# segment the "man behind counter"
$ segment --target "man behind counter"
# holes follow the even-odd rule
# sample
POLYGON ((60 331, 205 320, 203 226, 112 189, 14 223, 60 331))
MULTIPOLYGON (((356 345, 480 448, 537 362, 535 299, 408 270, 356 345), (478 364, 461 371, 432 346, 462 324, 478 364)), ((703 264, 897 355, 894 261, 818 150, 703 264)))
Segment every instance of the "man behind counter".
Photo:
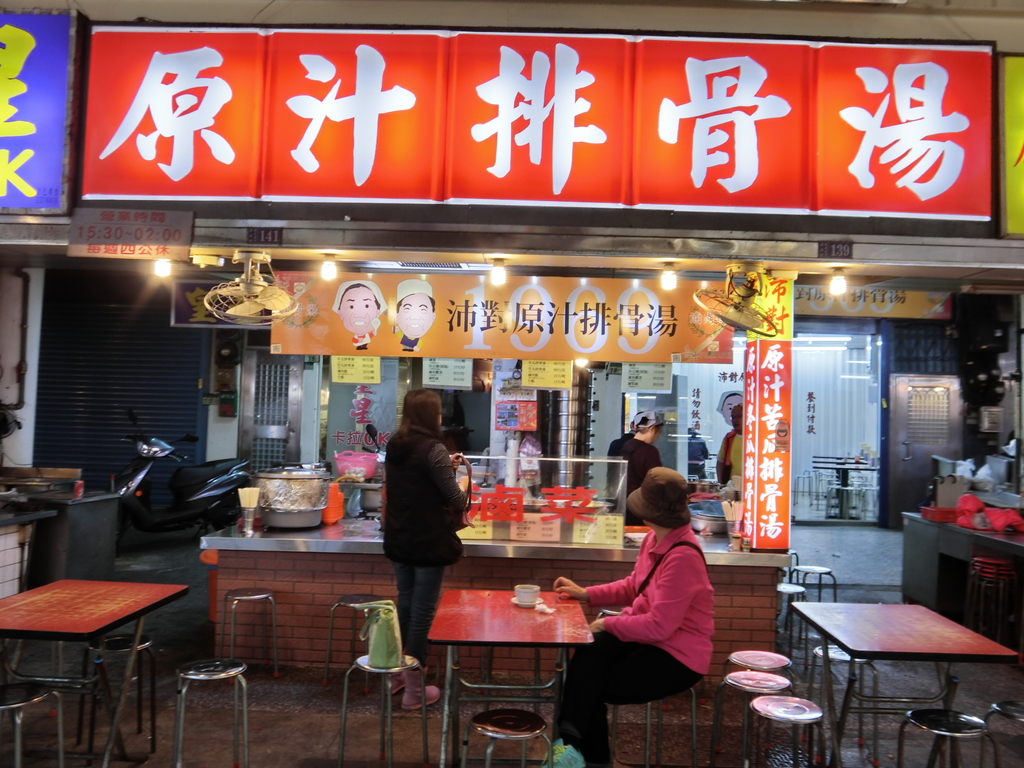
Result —
POLYGON ((734 476, 742 476, 743 462, 743 444, 742 437, 743 415, 743 405, 737 405, 732 408, 730 415, 733 430, 728 433, 723 441, 718 454, 718 458, 716 467, 717 471, 718 481, 724 485, 734 476))

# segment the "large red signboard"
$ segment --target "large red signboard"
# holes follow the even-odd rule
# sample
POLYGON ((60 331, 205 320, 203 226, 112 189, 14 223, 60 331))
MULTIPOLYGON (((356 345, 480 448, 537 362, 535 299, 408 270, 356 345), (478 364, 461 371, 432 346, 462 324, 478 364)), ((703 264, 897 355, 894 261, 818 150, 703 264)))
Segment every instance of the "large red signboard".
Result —
POLYGON ((985 46, 917 46, 687 38, 317 30, 194 30, 97 27, 93 32, 82 193, 91 199, 167 198, 425 202, 647 207, 664 209, 987 219, 991 216, 991 121, 992 49, 985 46))

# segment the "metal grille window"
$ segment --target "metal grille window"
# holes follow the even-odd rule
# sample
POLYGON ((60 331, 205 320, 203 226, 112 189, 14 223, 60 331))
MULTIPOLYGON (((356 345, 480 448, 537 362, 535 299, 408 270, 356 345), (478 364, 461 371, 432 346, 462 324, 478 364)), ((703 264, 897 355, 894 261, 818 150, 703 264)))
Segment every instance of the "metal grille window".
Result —
POLYGON ((258 437, 253 440, 252 450, 251 467, 253 471, 259 471, 285 463, 287 439, 277 438, 266 438, 258 437))
POLYGON ((948 387, 934 386, 930 387, 908 387, 908 411, 907 440, 913 443, 927 445, 941 445, 949 442, 950 391, 948 387))
POLYGON ((279 426, 288 424, 288 407, 289 381, 290 365, 273 364, 275 365, 258 365, 255 384, 254 423, 257 426, 279 426))

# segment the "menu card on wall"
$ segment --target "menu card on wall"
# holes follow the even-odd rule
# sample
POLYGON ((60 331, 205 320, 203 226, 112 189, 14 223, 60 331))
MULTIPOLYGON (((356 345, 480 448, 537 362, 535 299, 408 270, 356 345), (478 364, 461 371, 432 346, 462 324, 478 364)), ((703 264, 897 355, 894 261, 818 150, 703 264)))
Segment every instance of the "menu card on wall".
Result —
POLYGON ((667 393, 672 392, 672 363, 641 363, 623 362, 622 367, 622 390, 627 391, 667 393))
POLYGON ((570 389, 572 381, 572 361, 526 360, 522 360, 522 387, 541 389, 570 389))
POLYGON ((580 544, 599 544, 619 547, 623 544, 624 524, 624 517, 616 515, 596 515, 593 523, 577 521, 573 523, 573 543, 580 544))
POLYGON ((478 519, 473 519, 473 526, 464 528, 458 531, 457 534, 461 540, 488 540, 493 538, 493 521, 481 521, 478 519))
POLYGON ((427 387, 442 389, 472 390, 473 384, 473 359, 439 358, 426 357, 423 363, 423 384, 427 387))
POLYGON ((561 520, 553 520, 545 522, 541 520, 547 515, 540 513, 524 513, 522 522, 510 524, 510 539, 514 541, 560 542, 561 520))
POLYGON ((332 383, 373 384, 379 384, 381 380, 380 357, 331 356, 331 367, 332 383))

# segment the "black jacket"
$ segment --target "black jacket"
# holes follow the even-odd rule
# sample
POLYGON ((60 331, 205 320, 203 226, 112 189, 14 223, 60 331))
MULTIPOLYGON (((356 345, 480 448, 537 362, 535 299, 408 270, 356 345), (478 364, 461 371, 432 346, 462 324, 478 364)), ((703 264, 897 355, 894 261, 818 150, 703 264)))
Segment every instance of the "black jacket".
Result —
POLYGON ((464 549, 455 529, 466 503, 466 497, 458 486, 448 453, 440 441, 425 437, 415 438, 398 445, 389 444, 385 464, 386 506, 384 516, 384 553, 389 559, 404 564, 423 567, 447 566, 457 562, 464 549))

